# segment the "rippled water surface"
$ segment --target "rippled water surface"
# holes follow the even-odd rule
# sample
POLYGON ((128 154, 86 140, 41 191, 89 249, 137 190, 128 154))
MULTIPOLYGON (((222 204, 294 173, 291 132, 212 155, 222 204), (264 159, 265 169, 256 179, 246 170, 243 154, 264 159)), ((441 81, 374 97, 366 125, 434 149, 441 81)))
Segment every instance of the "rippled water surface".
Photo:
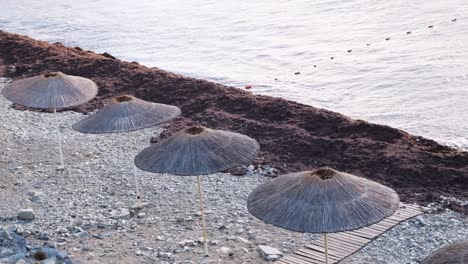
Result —
POLYGON ((99 52, 108 52, 119 58, 165 69, 238 87, 252 84, 254 93, 277 96, 336 111, 357 118, 393 126, 455 146, 468 148, 468 81, 467 77, 468 47, 468 0, 395 0, 391 1, 369 0, 294 0, 286 1, 258 0, 240 1, 212 0, 170 0, 164 1, 144 0, 126 1, 104 0, 59 1, 55 0, 0 0, 0 29, 28 35, 46 41, 60 41, 67 45, 78 46, 99 52))

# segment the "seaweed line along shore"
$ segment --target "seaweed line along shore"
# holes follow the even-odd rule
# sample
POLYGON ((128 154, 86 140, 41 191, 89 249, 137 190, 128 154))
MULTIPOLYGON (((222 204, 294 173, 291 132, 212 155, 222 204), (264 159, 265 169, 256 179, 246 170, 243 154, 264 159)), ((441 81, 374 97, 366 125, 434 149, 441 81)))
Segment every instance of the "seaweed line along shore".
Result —
POLYGON ((69 109, 83 113, 88 113, 102 106, 105 100, 118 94, 130 94, 147 101, 175 105, 182 109, 182 116, 169 125, 163 132, 163 138, 189 125, 201 125, 215 129, 224 129, 244 134, 257 139, 261 147, 261 151, 254 163, 257 168, 270 166, 279 172, 292 172, 326 166, 365 177, 394 188, 403 202, 417 202, 423 205, 438 201, 444 196, 466 199, 468 194, 468 153, 439 144, 434 141, 409 134, 403 131, 386 126, 373 124, 364 121, 351 119, 341 114, 278 98, 254 95, 249 92, 211 82, 186 77, 161 70, 157 68, 148 68, 137 63, 121 61, 106 53, 98 54, 75 47, 66 47, 60 43, 51 44, 0 30, 0 75, 15 79, 32 76, 49 71, 59 71, 92 79, 99 87, 99 95, 92 101, 82 106, 69 109))

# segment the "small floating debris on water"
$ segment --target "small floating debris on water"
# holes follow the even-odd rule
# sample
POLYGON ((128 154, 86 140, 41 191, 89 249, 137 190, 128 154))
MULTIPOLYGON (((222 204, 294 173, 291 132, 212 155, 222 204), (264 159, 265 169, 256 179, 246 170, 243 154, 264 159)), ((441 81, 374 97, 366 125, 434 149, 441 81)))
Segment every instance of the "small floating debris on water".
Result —
POLYGON ((456 18, 451 20, 452 22, 456 22, 458 20, 456 18))
POLYGON ((366 46, 370 46, 372 44, 368 43, 367 42, 366 46))
POLYGON ((273 79, 276 81, 279 79, 277 78, 273 79))
POLYGON ((408 34, 408 35, 412 33, 413 32, 409 31, 405 33, 408 34))
POLYGON ((433 28, 434 26, 433 25, 429 25, 428 28, 433 28))
POLYGON ((329 59, 333 60, 335 58, 333 56, 329 59))
POLYGON ((318 66, 316 65, 314 65, 314 68, 318 66))
POLYGON ((351 49, 346 52, 350 53, 352 52, 352 49, 351 49))
POLYGON ((298 72, 293 73, 296 75, 300 75, 302 73, 298 72))
POLYGON ((252 87, 252 85, 247 85, 246 84, 245 89, 251 89, 252 87))
POLYGON ((384 39, 387 41, 391 39, 389 38, 384 39))

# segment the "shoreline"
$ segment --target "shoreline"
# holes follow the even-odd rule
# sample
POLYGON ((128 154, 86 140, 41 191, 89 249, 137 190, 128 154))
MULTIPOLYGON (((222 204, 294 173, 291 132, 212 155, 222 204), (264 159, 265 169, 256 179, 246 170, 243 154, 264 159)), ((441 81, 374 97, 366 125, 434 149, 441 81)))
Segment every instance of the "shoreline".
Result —
POLYGON ((394 188, 403 202, 415 202, 424 205, 441 200, 440 195, 455 197, 462 200, 468 200, 468 153, 439 144, 434 141, 411 135, 403 131, 389 127, 352 119, 338 113, 273 97, 257 95, 232 87, 228 87, 211 82, 186 77, 154 68, 149 68, 134 62, 125 62, 114 58, 109 53, 97 54, 77 47, 73 48, 66 47, 59 43, 53 44, 6 32, 0 30, 0 74, 14 79, 59 70, 72 75, 77 75, 92 79, 98 84, 100 90, 97 98, 89 103, 71 110, 86 113, 102 106, 108 98, 119 94, 128 93, 145 100, 175 105, 182 109, 182 116, 173 122, 168 124, 162 134, 162 138, 188 125, 199 124, 212 128, 229 130, 245 134, 258 140, 261 146, 260 156, 254 162, 256 167, 270 166, 282 173, 327 166, 371 179, 394 188))

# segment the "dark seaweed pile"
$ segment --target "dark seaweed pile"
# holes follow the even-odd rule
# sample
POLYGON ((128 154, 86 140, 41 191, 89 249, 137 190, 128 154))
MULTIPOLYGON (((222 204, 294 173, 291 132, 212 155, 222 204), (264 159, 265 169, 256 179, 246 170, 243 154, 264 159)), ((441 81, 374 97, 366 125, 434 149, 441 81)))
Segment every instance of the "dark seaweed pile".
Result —
POLYGON ((185 77, 158 69, 142 66, 135 62, 123 62, 106 53, 98 54, 76 47, 72 48, 66 47, 59 43, 51 44, 31 39, 27 37, 0 31, 0 70, 5 75, 15 78, 35 75, 49 71, 61 71, 68 74, 90 78, 98 84, 100 90, 96 99, 73 110, 85 113, 103 105, 106 99, 119 94, 131 94, 145 100, 175 105, 181 108, 184 114, 169 125, 162 136, 166 136, 188 125, 199 124, 212 128, 229 130, 245 134, 258 140, 261 146, 261 152, 255 163, 259 165, 270 165, 283 172, 290 172, 326 166, 365 177, 392 187, 397 190, 402 201, 417 202, 424 204, 439 200, 440 195, 452 196, 463 199, 468 199, 468 153, 447 147, 425 138, 414 136, 400 130, 359 120, 353 120, 341 114, 269 96, 258 96, 246 91, 202 80, 185 77))

